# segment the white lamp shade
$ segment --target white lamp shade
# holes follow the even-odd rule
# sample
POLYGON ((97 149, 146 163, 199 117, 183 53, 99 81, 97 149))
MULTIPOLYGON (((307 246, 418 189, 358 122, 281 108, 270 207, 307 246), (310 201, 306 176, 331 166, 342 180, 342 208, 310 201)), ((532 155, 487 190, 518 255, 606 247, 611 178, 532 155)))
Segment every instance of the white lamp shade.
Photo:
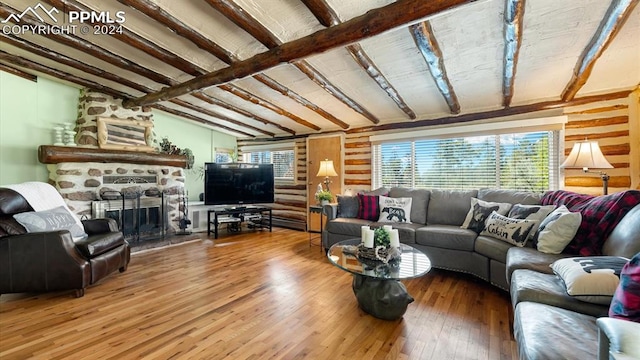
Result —
POLYGON ((326 159, 326 160, 321 161, 320 165, 319 170, 316 176, 328 177, 329 176, 338 176, 338 175, 335 170, 333 163, 333 161, 331 160, 326 159))
POLYGON ((601 169, 614 168, 606 159, 602 153, 601 149, 596 141, 585 141, 575 143, 569 155, 560 167, 565 168, 579 168, 586 169, 590 168, 601 169))

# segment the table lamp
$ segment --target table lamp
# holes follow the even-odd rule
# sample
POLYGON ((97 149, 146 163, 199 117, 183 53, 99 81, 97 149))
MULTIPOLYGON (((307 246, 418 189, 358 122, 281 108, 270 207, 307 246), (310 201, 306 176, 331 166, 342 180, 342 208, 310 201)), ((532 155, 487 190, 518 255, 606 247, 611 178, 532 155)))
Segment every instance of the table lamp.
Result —
POLYGON ((326 187, 326 191, 330 191, 329 188, 330 181, 329 178, 331 176, 338 176, 338 175, 335 170, 332 160, 324 159, 326 160, 324 160, 320 162, 320 166, 318 172, 316 176, 324 176, 325 178, 324 183, 326 187))

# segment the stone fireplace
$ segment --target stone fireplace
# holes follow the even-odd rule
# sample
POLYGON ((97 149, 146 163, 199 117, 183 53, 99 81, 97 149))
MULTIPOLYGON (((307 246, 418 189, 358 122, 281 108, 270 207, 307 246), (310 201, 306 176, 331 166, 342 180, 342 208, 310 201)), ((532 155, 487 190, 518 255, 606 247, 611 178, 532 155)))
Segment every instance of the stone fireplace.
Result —
POLYGON ((183 156, 125 150, 100 149, 98 145, 97 125, 96 120, 101 117, 135 120, 153 121, 150 108, 139 107, 130 109, 122 107, 122 100, 90 90, 83 90, 80 96, 79 113, 76 125, 76 146, 39 146, 39 161, 48 165, 49 182, 57 188, 73 212, 81 218, 89 218, 107 216, 117 220, 126 236, 133 238, 155 237, 177 232, 181 213, 181 197, 184 193, 184 170, 187 158, 183 156), (138 233, 131 231, 138 227, 138 233))

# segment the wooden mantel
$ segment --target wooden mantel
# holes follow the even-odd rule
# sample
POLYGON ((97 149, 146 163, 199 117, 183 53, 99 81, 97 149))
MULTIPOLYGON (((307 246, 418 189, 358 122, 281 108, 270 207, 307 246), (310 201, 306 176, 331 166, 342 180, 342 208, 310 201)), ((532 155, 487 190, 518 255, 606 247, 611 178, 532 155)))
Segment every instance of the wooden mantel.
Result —
POLYGON ((161 165, 186 168, 187 164, 187 157, 183 155, 171 155, 167 154, 117 150, 111 150, 95 148, 58 146, 42 145, 38 149, 38 158, 41 163, 46 164, 54 164, 66 162, 87 162, 110 163, 126 163, 150 165, 161 165))

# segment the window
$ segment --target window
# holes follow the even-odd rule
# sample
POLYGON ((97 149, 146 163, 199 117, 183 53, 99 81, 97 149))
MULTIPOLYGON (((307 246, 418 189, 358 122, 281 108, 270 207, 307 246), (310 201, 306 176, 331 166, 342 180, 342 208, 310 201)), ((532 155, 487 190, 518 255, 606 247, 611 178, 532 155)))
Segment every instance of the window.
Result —
POLYGON ((535 191, 539 192, 558 188, 558 148, 559 130, 521 133, 430 139, 380 143, 373 146, 373 187, 390 187, 394 186, 424 188, 475 189, 484 187, 535 191))
POLYGON ((293 148, 289 149, 279 149, 275 150, 266 150, 256 151, 256 150, 243 153, 243 161, 247 163, 268 164, 273 164, 274 170, 274 176, 276 181, 295 181, 295 152, 293 148))
POLYGON ((226 148, 215 148, 215 160, 213 160, 217 163, 227 163, 236 161, 238 159, 234 158, 234 157, 236 153, 236 149, 226 148))

